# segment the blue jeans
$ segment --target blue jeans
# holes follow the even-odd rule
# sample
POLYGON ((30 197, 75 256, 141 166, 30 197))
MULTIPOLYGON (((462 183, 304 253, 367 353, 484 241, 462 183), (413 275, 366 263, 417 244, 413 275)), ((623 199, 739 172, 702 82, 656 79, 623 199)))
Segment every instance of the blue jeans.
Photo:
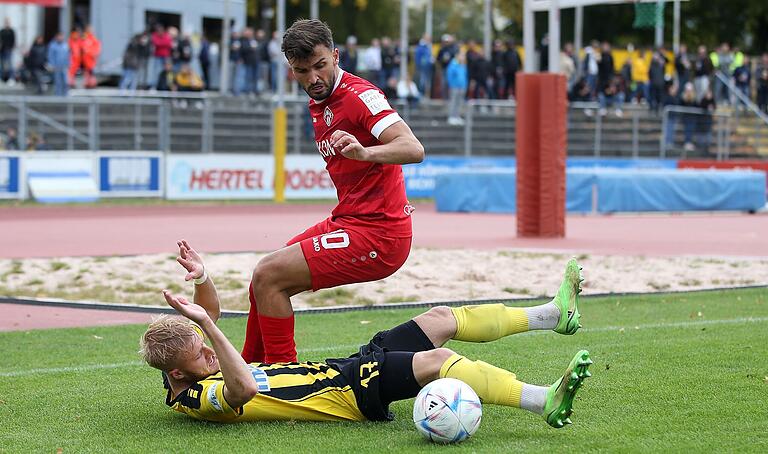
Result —
POLYGON ((244 88, 245 78, 245 69, 243 64, 238 62, 231 62, 230 67, 230 88, 234 96, 236 96, 243 92, 244 88))
POLYGON ((123 72, 122 78, 118 87, 122 90, 126 90, 135 91, 137 87, 138 81, 138 74, 137 70, 133 69, 124 69, 123 72))
POLYGON ((428 91, 431 86, 431 65, 425 65, 416 67, 416 73, 415 82, 419 91, 429 97, 428 91))
POLYGON ((259 90, 258 84, 259 80, 259 63, 249 65, 245 64, 245 84, 244 91, 247 93, 253 93, 258 94, 259 90))
POLYGON ((150 75, 149 81, 149 85, 155 88, 157 87, 158 79, 161 72, 163 71, 166 59, 167 58, 161 57, 152 57, 152 62, 150 75))
POLYGON ((68 81, 67 68, 55 68, 53 71, 54 95, 59 96, 66 96, 68 91, 68 81))
POLYGON ((0 55, 0 78, 3 80, 13 79, 14 75, 12 63, 12 51, 3 51, 0 55))

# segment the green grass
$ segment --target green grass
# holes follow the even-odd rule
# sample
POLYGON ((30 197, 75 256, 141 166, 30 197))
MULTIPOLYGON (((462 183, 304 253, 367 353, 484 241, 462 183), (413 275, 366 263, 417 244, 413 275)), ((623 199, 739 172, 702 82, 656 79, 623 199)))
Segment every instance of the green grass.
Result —
MULTIPOLYGON (((392 405, 397 419, 391 423, 328 423, 276 422, 223 425, 195 421, 166 408, 159 373, 140 364, 136 355, 137 341, 145 326, 131 326, 0 333, 3 362, 0 371, 0 452, 114 452, 388 452, 555 452, 578 451, 667 452, 768 451, 768 356, 765 341, 768 337, 768 289, 588 299, 581 306, 584 328, 572 337, 548 333, 528 333, 485 344, 450 342, 448 346, 463 354, 512 370, 524 381, 545 384, 555 380, 577 349, 587 348, 595 361, 592 378, 586 382, 575 402, 574 425, 558 430, 547 427, 541 418, 521 410, 484 405, 483 423, 475 436, 461 445, 445 447, 430 444, 419 437, 411 422, 412 399, 392 405)), ((301 359, 317 359, 350 354, 373 334, 418 314, 418 310, 380 310, 297 316, 296 335, 301 359)), ((219 323, 238 348, 243 343, 245 319, 225 319, 219 323)))

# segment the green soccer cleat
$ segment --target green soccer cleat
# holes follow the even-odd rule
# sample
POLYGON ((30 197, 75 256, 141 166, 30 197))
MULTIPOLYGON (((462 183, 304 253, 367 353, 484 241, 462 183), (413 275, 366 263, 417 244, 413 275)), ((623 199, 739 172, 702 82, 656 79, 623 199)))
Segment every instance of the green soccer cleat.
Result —
POLYGON ((556 296, 552 301, 560 309, 560 318, 554 331, 561 334, 570 335, 574 334, 581 326, 579 322, 580 315, 578 309, 578 301, 581 290, 581 283, 584 279, 581 275, 581 268, 574 258, 567 263, 563 280, 556 296))
POLYGON ((546 401, 543 412, 543 417, 549 425, 555 428, 561 428, 568 424, 572 424, 570 417, 574 398, 584 379, 591 376, 588 367, 594 362, 590 359, 588 351, 580 350, 571 361, 563 376, 549 388, 546 394, 546 401))

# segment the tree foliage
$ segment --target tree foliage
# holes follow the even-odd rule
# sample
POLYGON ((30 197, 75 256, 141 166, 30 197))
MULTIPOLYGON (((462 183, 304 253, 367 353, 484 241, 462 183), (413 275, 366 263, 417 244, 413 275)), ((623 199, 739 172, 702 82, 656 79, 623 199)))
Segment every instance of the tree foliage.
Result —
MULTIPOLYGON (((700 43, 712 47, 724 41, 753 53, 768 51, 768 0, 690 0, 681 3, 681 41, 693 46, 700 43)), ((360 43, 367 44, 374 37, 388 36, 399 37, 400 0, 320 0, 320 16, 332 27, 336 40, 341 42, 350 34, 356 35, 360 43)), ((654 45, 654 29, 636 29, 632 27, 635 11, 633 2, 629 1, 625 4, 588 6, 584 8, 583 43, 592 39, 606 40, 618 46, 634 43, 637 47, 654 45)), ((460 39, 481 39, 483 31, 483 0, 433 0, 433 33, 437 38, 444 33, 454 34, 460 39)), ((522 39, 522 0, 493 0, 494 14, 494 37, 522 39)), ((409 34, 412 43, 425 31, 425 6, 411 8, 409 34)), ((310 0, 287 0, 287 24, 300 17, 308 17, 310 0)), ((261 13, 264 6, 274 6, 275 0, 248 0, 249 24, 256 25, 262 23, 261 13)), ((563 10, 561 14, 561 37, 563 41, 574 40, 574 8, 563 10)), ((665 8, 665 43, 672 43, 673 6, 670 1, 665 8)), ((547 13, 537 13, 535 17, 537 41, 547 32, 547 13)))

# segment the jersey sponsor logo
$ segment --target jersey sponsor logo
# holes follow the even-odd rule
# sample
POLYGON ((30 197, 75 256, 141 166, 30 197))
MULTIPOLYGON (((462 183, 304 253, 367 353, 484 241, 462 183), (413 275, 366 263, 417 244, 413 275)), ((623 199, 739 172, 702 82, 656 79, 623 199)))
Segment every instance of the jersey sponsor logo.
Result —
POLYGON ((220 383, 215 383, 208 388, 207 396, 209 401, 216 411, 222 412, 223 408, 216 395, 216 390, 220 383))
POLYGON ((411 216, 411 214, 415 211, 415 207, 414 206, 410 204, 406 204, 404 207, 404 214, 407 216, 411 216))
POLYGON ((268 377, 266 373, 261 369, 255 366, 249 365, 251 373, 257 384, 259 393, 269 392, 271 388, 270 387, 268 377))
POLYGON ((316 145, 319 152, 323 157, 335 156, 336 155, 335 151, 331 145, 330 139, 326 139, 321 141, 316 141, 316 145))
POLYGON ((385 110, 392 110, 386 98, 382 93, 375 89, 370 89, 357 96, 359 96, 371 113, 371 115, 376 115, 385 110))
POLYGON ((331 124, 334 116, 332 111, 331 111, 330 107, 326 106, 324 110, 323 116, 324 122, 325 120, 326 125, 330 127, 331 124))
POLYGON ((320 243, 318 237, 313 237, 312 240, 313 244, 313 248, 315 252, 320 252, 320 243))

